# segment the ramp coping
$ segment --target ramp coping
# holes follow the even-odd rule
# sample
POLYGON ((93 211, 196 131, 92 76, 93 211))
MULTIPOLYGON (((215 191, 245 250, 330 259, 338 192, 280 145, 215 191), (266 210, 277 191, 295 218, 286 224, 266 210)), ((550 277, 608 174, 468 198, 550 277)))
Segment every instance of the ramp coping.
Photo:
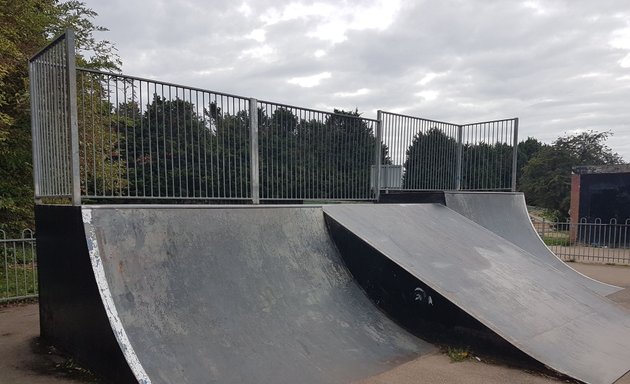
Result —
POLYGON ((129 340, 119 316, 105 276, 105 272, 102 263, 94 227, 92 224, 92 213, 90 208, 82 208, 81 213, 86 233, 86 237, 90 259, 93 269, 99 292, 112 329, 124 356, 139 384, 151 384, 151 380, 144 369, 137 356, 134 349, 129 340))

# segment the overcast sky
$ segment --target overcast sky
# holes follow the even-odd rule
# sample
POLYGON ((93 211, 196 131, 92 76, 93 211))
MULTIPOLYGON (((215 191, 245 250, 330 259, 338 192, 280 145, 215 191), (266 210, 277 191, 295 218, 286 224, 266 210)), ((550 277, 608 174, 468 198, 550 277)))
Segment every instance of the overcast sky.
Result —
POLYGON ((520 139, 532 136, 549 143, 561 135, 587 130, 608 131, 615 133, 607 144, 630 162, 630 0, 510 1, 506 0, 358 1, 326 1, 310 2, 275 0, 250 1, 230 0, 209 1, 197 0, 86 0, 86 5, 99 13, 96 23, 111 30, 98 36, 114 42, 122 59, 124 73, 266 100, 326 110, 358 108, 365 117, 375 117, 377 109, 457 123, 466 123, 499 118, 520 117, 520 139))

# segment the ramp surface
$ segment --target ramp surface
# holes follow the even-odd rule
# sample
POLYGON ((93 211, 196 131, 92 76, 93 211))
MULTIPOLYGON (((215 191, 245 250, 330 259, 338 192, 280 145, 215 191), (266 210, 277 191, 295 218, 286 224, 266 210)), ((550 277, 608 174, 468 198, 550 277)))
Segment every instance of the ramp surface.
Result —
POLYGON ((445 192, 446 206, 513 243, 527 252, 562 272, 565 278, 581 284, 604 296, 617 292, 622 288, 597 281, 577 272, 557 257, 544 243, 538 235, 530 220, 523 193, 498 192, 445 192))
POLYGON ((396 325, 374 306, 347 271, 327 233, 321 208, 212 208, 204 207, 136 208, 128 207, 83 208, 82 213, 93 265, 102 298, 118 340, 138 381, 156 383, 348 383, 380 372, 435 349, 396 325))
POLYGON ((582 285, 566 279, 563 273, 497 235, 442 205, 433 204, 411 205, 358 205, 325 205, 324 212, 329 218, 402 267, 408 272, 481 322, 500 336, 537 360, 558 371, 588 383, 612 383, 630 369, 630 313, 582 285))

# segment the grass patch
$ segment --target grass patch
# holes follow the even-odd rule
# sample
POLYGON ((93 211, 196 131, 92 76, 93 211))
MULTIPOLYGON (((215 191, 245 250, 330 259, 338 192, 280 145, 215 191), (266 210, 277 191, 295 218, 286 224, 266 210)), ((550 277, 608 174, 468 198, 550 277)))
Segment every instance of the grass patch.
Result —
POLYGON ((11 263, 5 264, 3 259, 0 265, 0 300, 26 296, 36 295, 38 293, 37 278, 37 267, 35 263, 17 264, 18 265, 11 263))
POLYGON ((543 238, 544 243, 548 246, 567 246, 571 245, 569 240, 568 235, 564 236, 549 236, 545 235, 543 238))
POLYGON ((0 266, 2 265, 9 264, 20 265, 33 263, 35 260, 35 251, 33 247, 29 244, 24 244, 23 248, 20 244, 15 244, 8 243, 12 246, 7 247, 0 244, 0 266))
POLYGON ((452 363, 453 362, 462 362, 472 356, 468 347, 464 348, 458 347, 450 347, 450 346, 446 348, 446 353, 449 357, 452 363))

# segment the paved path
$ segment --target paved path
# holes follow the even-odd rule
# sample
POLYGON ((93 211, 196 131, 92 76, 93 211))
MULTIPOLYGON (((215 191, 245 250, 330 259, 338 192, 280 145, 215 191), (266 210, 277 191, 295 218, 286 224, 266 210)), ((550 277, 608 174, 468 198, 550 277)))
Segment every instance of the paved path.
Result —
POLYGON ((97 381, 88 379, 84 371, 69 360, 59 355, 54 349, 40 344, 39 339, 39 321, 38 304, 22 304, 6 307, 0 307, 0 383, 31 384, 62 384, 95 383, 97 381))

